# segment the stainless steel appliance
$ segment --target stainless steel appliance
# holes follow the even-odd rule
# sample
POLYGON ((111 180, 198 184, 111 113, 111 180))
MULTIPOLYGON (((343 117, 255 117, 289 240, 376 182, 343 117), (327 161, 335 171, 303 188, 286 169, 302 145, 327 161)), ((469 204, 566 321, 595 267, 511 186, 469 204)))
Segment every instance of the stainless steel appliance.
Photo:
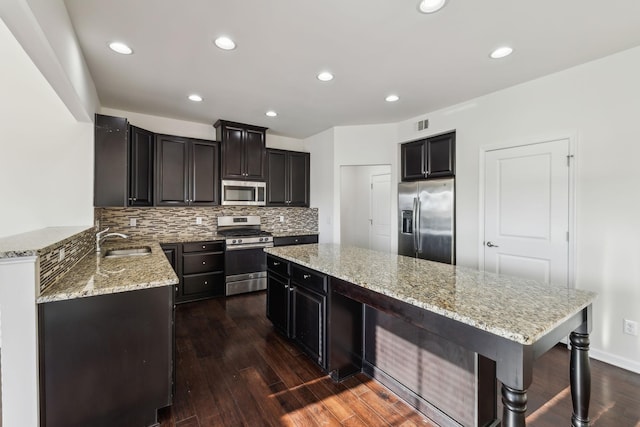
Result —
POLYGON ((232 295, 266 289, 266 254, 262 249, 273 246, 273 238, 269 232, 261 230, 261 221, 259 216, 224 216, 218 218, 218 234, 225 236, 226 249, 225 256, 225 281, 226 295, 232 295))
POLYGON ((258 206, 265 206, 266 202, 266 182, 250 181, 222 180, 222 205, 258 206))
POLYGON ((399 183, 398 192, 399 225, 398 248, 398 254, 451 264, 455 264, 455 183, 453 178, 399 183))

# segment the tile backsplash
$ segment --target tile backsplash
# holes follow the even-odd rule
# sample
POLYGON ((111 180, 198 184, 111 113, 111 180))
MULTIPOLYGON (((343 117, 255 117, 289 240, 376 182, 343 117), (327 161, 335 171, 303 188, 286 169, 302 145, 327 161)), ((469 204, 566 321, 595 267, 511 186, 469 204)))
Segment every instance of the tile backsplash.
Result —
POLYGON ((214 207, 181 207, 159 208, 95 208, 95 222, 102 229, 110 226, 110 231, 125 233, 133 237, 184 235, 196 235, 206 233, 217 233, 217 218, 221 216, 242 215, 256 215, 261 217, 263 229, 272 232, 298 231, 313 233, 318 233, 318 208, 274 207, 257 207, 218 206, 214 207), (136 226, 130 226, 132 218, 136 220, 136 226), (201 218, 201 224, 196 224, 197 218, 201 218))
POLYGON ((93 227, 89 229, 46 249, 46 250, 39 254, 40 288, 41 292, 48 287, 57 281, 79 261, 94 250, 95 242, 95 231, 93 227))

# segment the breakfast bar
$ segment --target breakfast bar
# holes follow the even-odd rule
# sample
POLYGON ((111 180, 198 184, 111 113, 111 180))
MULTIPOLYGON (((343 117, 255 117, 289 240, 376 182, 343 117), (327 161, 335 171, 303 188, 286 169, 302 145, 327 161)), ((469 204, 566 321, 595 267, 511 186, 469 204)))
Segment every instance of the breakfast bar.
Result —
MULTIPOLYGON (((578 427, 589 426, 590 371, 588 354, 592 304, 597 294, 582 290, 562 288, 530 280, 494 274, 467 268, 335 244, 317 244, 264 249, 269 256, 310 272, 318 272, 328 277, 329 301, 326 330, 324 346, 329 348, 326 369, 337 381, 354 370, 344 369, 341 361, 349 359, 356 369, 361 369, 363 346, 348 345, 349 339, 342 338, 346 329, 366 336, 371 333, 363 320, 367 307, 392 316, 477 354, 479 363, 487 362, 494 377, 484 380, 479 390, 492 390, 494 395, 487 402, 481 403, 483 416, 476 418, 475 425, 494 425, 498 423, 495 378, 502 384, 502 426, 524 426, 527 403, 527 389, 532 384, 533 362, 569 334, 571 343, 570 378, 573 407, 571 426, 578 427), (352 317, 345 322, 343 307, 348 306, 352 317)), ((300 277, 313 279, 311 273, 300 277)))

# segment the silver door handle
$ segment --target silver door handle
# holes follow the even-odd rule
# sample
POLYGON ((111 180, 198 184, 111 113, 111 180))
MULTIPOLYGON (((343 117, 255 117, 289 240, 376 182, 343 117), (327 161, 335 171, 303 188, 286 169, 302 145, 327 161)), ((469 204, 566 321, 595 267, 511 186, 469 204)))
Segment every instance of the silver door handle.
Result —
POLYGON ((499 247, 499 246, 494 244, 490 241, 489 240, 486 244, 487 247, 499 247))
POLYGON ((413 224, 412 223, 413 230, 412 228, 413 240, 413 247, 414 253, 418 251, 418 236, 417 221, 418 211, 417 213, 418 205, 418 199, 414 197, 413 206, 413 216, 412 220, 413 224))

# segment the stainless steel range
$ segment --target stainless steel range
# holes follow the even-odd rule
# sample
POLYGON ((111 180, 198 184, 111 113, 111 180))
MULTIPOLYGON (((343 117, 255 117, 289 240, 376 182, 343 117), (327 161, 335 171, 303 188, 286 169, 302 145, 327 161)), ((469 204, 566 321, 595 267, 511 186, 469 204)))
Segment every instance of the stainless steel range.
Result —
POLYGON ((226 295, 232 295, 266 289, 267 280, 266 265, 266 255, 262 249, 273 246, 273 238, 269 232, 261 230, 261 221, 259 216, 224 216, 218 218, 218 234, 225 236, 226 248, 225 259, 226 295))

